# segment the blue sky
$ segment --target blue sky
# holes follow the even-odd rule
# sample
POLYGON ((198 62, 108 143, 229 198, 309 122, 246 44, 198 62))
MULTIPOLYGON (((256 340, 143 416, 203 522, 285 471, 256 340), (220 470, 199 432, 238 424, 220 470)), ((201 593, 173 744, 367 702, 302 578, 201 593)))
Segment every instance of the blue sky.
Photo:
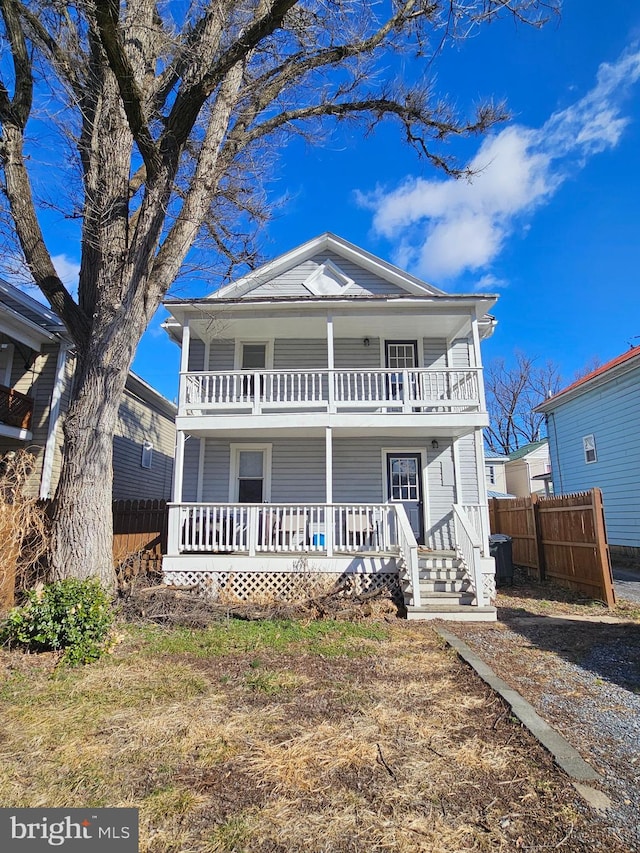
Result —
MULTIPOLYGON (((472 183, 451 181, 417 158, 392 127, 383 127, 365 139, 353 129, 337 131, 314 148, 296 139, 281 155, 270 191, 274 200, 289 197, 260 239, 264 254, 271 258, 322 232, 331 231, 451 292, 489 291, 501 293, 494 312, 499 326, 484 350, 485 362, 497 357, 511 358, 515 350, 557 362, 566 381, 595 357, 604 362, 640 342, 640 168, 640 4, 623 0, 565 0, 561 18, 539 31, 504 21, 489 27, 471 40, 446 49, 438 61, 436 91, 451 95, 462 113, 484 98, 506 99, 513 119, 483 139, 471 139, 450 149, 480 170, 472 183)), ((178 350, 159 329, 159 315, 140 345, 133 370, 171 399, 177 395, 178 350)), ((176 296, 202 296, 214 287, 215 273, 212 269, 211 285, 205 280, 176 288, 176 296)), ((66 245, 59 252, 59 263, 72 273, 77 261, 66 245)))

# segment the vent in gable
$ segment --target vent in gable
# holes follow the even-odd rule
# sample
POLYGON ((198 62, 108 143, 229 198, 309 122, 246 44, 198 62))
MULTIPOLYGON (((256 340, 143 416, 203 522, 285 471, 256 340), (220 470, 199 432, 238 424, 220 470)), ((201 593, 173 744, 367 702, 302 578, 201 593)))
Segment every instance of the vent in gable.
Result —
POLYGON ((325 260, 302 284, 312 293, 316 295, 333 295, 340 294, 353 283, 353 280, 347 276, 330 260, 325 260))

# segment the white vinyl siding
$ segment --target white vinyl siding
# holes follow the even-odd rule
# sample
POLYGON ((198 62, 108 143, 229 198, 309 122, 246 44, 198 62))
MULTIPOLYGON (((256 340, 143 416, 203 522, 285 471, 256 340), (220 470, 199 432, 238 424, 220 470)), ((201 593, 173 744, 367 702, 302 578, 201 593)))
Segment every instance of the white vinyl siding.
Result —
POLYGON ((188 370, 193 371, 201 371, 205 369, 204 361, 205 345, 203 341, 192 336, 190 340, 188 363, 188 370))
POLYGON ((272 453, 272 502, 284 502, 321 503, 325 501, 325 441, 319 438, 274 439, 272 453))
POLYGON ((369 341, 369 346, 365 346, 363 338, 346 339, 342 338, 338 339, 334 342, 334 356, 335 368, 341 370, 358 370, 377 369, 381 368, 380 357, 380 343, 378 338, 371 337, 369 341))
POLYGON ((458 369, 469 367, 471 363, 470 358, 470 349, 471 343, 466 339, 457 339, 452 341, 450 346, 449 365, 451 368, 458 369))
POLYGON ((209 364, 203 369, 215 372, 232 371, 234 367, 235 341, 231 340, 220 339, 211 341, 209 348, 209 364))
POLYGON ((423 358, 423 367, 433 369, 447 369, 447 357, 446 353, 447 347, 447 342, 443 339, 436 339, 424 338, 422 342, 423 358))
POLYGON ((449 550, 454 547, 453 515, 452 510, 456 491, 453 478, 453 453, 452 446, 445 441, 438 439, 438 448, 432 448, 429 442, 427 446, 427 475, 429 502, 429 525, 426 535, 426 540, 430 548, 449 550))
POLYGON ((349 295, 369 295, 373 294, 382 295, 406 295, 406 291, 399 287, 388 282, 374 273, 364 269, 352 261, 347 260, 332 252, 323 252, 318 255, 258 286, 245 295, 246 299, 265 296, 314 296, 302 283, 320 266, 329 259, 346 277, 353 280, 354 284, 350 285, 345 293, 349 295))
POLYGON ((458 501, 463 504, 467 503, 474 504, 479 502, 479 493, 476 473, 477 469, 476 461, 475 442, 473 434, 470 434, 459 439, 457 443, 459 464, 460 465, 459 480, 459 490, 458 501))
POLYGON ((274 370, 327 370, 327 342, 323 339, 276 339, 274 346, 274 370))

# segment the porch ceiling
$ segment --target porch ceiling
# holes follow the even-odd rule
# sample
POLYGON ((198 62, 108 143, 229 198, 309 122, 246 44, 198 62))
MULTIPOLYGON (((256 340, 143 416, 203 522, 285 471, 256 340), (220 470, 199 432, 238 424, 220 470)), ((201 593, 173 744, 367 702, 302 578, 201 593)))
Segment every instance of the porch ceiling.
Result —
MULTIPOLYGON (((434 307, 432 313, 420 313, 422 309, 418 306, 391 306, 387 304, 371 306, 358 306, 358 311, 339 309, 333 311, 334 338, 356 338, 417 339, 422 337, 448 339, 467 334, 470 329, 470 314, 447 313, 434 307)), ((205 341, 217 339, 261 339, 273 337, 284 338, 327 339, 327 313, 312 306, 284 312, 267 310, 265 306, 258 312, 243 312, 242 317, 225 310, 225 306, 221 306, 215 317, 208 316, 190 320, 190 324, 193 334, 205 341)))

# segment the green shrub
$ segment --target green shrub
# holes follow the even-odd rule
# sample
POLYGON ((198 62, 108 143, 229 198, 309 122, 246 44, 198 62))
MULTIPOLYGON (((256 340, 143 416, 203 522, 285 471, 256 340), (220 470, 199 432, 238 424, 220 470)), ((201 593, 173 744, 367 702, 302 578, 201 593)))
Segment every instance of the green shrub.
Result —
POLYGON ((109 596, 96 579, 81 580, 67 579, 41 586, 27 593, 27 601, 21 606, 10 611, 6 620, 0 627, 0 642, 21 647, 34 652, 63 650, 62 662, 72 666, 96 660, 107 650, 113 615, 109 596))

